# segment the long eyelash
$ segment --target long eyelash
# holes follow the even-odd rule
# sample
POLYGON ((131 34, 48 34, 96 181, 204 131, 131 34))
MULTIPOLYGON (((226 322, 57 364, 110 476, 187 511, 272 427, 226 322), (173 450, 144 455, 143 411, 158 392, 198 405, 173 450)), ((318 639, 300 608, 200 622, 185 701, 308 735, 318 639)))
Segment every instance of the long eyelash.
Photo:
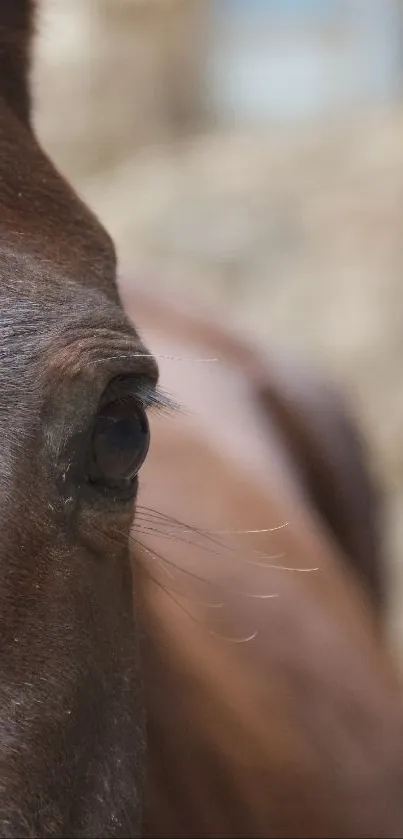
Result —
POLYGON ((146 409, 156 410, 170 416, 171 415, 183 411, 182 406, 173 397, 160 387, 155 388, 146 383, 142 384, 138 394, 143 404, 146 409))
POLYGON ((169 416, 182 411, 182 406, 176 401, 164 390, 144 380, 139 383, 133 391, 129 391, 118 396, 119 401, 123 402, 127 400, 136 399, 140 401, 145 410, 155 410, 169 416))

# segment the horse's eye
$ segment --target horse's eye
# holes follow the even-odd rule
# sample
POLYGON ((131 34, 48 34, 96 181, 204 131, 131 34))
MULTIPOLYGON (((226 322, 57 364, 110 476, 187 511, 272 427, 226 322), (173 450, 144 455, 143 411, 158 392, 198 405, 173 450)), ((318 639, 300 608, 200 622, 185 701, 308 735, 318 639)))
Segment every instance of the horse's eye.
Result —
POLYGON ((143 463, 148 451, 150 437, 148 420, 144 410, 137 400, 132 397, 127 397, 120 401, 112 401, 105 405, 99 410, 93 430, 90 446, 90 458, 88 474, 88 478, 91 483, 108 487, 119 487, 126 486, 134 479, 143 463))

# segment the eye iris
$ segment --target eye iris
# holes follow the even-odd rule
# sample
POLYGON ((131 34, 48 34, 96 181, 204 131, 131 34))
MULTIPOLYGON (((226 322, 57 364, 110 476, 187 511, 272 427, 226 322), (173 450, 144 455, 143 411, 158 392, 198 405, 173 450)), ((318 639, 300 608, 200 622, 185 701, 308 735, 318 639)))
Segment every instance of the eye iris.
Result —
POLYGON ((147 454, 149 443, 149 428, 147 418, 144 411, 134 399, 121 402, 114 402, 107 405, 99 412, 93 432, 92 441, 92 459, 89 477, 92 482, 107 484, 113 486, 132 480, 139 470, 147 454))

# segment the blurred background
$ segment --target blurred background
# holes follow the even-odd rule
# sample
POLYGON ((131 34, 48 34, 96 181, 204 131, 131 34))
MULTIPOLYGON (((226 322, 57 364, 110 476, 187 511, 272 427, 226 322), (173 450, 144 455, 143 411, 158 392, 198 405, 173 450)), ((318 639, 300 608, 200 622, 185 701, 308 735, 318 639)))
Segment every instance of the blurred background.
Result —
POLYGON ((390 566, 391 628, 399 649, 403 653, 403 222, 403 4, 398 0, 43 0, 34 67, 37 130, 49 154, 102 219, 114 236, 122 262, 149 282, 197 294, 216 308, 227 324, 234 324, 267 347, 284 345, 320 365, 342 384, 368 438, 374 471, 385 489, 387 546, 390 566))

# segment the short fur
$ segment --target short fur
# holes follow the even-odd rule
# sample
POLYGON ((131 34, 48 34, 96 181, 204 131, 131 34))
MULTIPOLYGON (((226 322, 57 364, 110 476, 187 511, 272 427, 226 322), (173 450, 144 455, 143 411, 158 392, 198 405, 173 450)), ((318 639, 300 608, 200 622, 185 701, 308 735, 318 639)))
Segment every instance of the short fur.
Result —
MULTIPOLYGON (((163 414, 153 422, 154 440, 132 534, 134 504, 91 492, 85 477, 86 445, 104 390, 115 376, 130 375, 138 382, 138 398, 154 393, 158 369, 121 306, 117 290, 115 250, 107 233, 55 170, 30 130, 28 71, 33 6, 25 0, 1 0, 0 11, 0 503, 0 837, 133 837, 143 835, 399 836, 403 834, 401 686, 385 651, 366 591, 378 595, 378 582, 371 570, 379 551, 358 503, 345 504, 353 485, 365 497, 371 497, 362 461, 344 428, 335 437, 324 413, 315 441, 291 428, 310 430, 309 412, 296 400, 288 427, 269 391, 283 399, 288 387, 269 364, 262 365, 235 340, 211 380, 198 378, 193 367, 176 366, 171 385, 195 413, 168 420, 163 414), (319 475, 311 466, 308 449, 330 467, 319 475), (279 526, 278 533, 235 533, 279 526), (334 460, 331 439, 345 455, 334 460), (292 565, 297 571, 265 566, 292 565)), ((228 338, 218 328, 212 341, 197 342, 197 322, 139 293, 130 303, 143 329, 153 329, 157 355, 199 354, 212 344, 219 357, 228 338)), ((320 402, 323 389, 304 391, 320 402)))

